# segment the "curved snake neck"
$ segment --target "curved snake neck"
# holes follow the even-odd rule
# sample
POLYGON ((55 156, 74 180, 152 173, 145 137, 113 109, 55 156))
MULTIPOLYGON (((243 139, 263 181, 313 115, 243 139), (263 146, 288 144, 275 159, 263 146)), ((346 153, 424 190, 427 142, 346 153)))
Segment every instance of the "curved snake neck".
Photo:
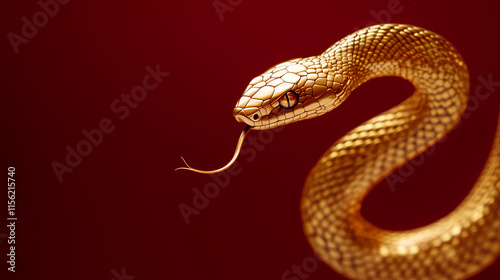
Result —
POLYGON ((500 128, 496 136, 494 146, 481 176, 465 200, 449 215, 429 225, 411 230, 395 232, 381 229, 366 221, 360 214, 361 202, 373 186, 394 170, 432 145, 453 128, 465 107, 469 88, 469 76, 465 63, 452 45, 442 37, 425 29, 406 25, 387 24, 374 26, 356 32, 339 41, 318 57, 345 78, 341 83, 344 88, 342 95, 336 97, 343 101, 357 86, 370 79, 383 76, 398 76, 408 80, 414 85, 415 91, 412 96, 397 106, 367 121, 334 143, 323 155, 307 177, 303 193, 301 207, 305 233, 313 248, 328 265, 348 277, 358 279, 460 279, 476 273, 494 261, 500 250, 500 128))

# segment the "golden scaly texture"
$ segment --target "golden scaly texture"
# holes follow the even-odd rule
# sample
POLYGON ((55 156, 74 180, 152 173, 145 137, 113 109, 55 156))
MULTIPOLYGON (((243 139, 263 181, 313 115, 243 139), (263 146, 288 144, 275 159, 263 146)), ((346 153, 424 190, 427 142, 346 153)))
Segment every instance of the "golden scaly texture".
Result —
POLYGON ((489 159, 478 181, 459 207, 445 217, 427 226, 405 231, 390 231, 381 229, 366 221, 360 214, 361 203, 371 188, 391 172, 432 145, 453 128, 465 108, 469 86, 468 70, 460 55, 448 41, 433 32, 417 27, 398 24, 383 24, 369 27, 349 35, 318 56, 296 59, 277 65, 252 80, 234 109, 235 118, 257 129, 267 129, 321 115, 339 106, 357 86, 372 78, 386 76, 399 76, 411 82, 416 89, 413 95, 397 106, 365 122, 334 143, 323 155, 307 176, 303 193, 301 207, 305 233, 312 247, 329 266, 350 279, 463 279, 476 273, 494 261, 500 251, 500 130, 499 127, 489 159))

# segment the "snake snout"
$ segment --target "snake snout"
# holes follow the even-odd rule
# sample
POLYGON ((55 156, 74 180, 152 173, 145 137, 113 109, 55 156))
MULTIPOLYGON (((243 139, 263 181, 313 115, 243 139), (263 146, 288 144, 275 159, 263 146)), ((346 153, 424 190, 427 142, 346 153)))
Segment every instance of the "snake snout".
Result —
POLYGON ((255 125, 254 121, 253 121, 249 118, 253 116, 258 112, 258 109, 256 108, 240 108, 236 107, 233 111, 233 114, 235 118, 238 122, 241 122, 251 126, 253 126, 255 125))
MULTIPOLYGON (((235 119, 239 122, 248 123, 245 120, 247 119, 246 116, 241 115, 243 114, 235 113, 234 115, 235 119)), ((237 110, 241 111, 240 109, 237 110)), ((236 109, 235 110, 236 112, 236 109)))

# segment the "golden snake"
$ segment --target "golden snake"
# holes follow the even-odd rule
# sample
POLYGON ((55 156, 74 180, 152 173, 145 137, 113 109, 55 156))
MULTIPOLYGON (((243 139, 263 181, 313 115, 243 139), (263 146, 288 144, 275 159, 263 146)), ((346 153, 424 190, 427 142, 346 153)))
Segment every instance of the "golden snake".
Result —
POLYGON ((229 167, 237 157, 246 134, 252 129, 267 129, 319 116, 339 106, 357 86, 373 78, 385 76, 398 76, 411 82, 415 88, 414 94, 400 104, 360 125, 334 143, 323 155, 310 172, 306 180, 301 203, 301 208, 305 234, 314 250, 330 267, 349 278, 362 279, 461 279, 474 275, 493 262, 500 252, 500 128, 498 128, 491 153, 479 179, 463 202, 452 213, 429 225, 407 231, 393 231, 380 229, 363 218, 360 213, 362 200, 374 186, 393 171, 438 141, 455 126, 465 108, 469 89, 469 75, 466 65, 457 50, 444 38, 430 31, 414 26, 399 24, 383 24, 362 29, 340 40, 319 56, 294 59, 277 65, 252 80, 237 103, 234 112, 235 119, 248 125, 241 135, 233 159, 223 168, 213 171, 201 171, 188 166, 180 168, 203 173, 219 172, 229 167))

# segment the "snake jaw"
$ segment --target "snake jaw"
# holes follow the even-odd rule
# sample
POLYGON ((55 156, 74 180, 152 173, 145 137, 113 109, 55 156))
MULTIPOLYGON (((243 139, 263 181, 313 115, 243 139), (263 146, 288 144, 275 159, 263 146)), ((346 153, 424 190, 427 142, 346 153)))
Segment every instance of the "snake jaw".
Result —
POLYGON ((254 114, 259 114, 260 117, 260 115, 257 108, 247 108, 245 109, 236 107, 233 111, 233 115, 238 122, 244 123, 248 125, 249 126, 253 127, 255 126, 255 122, 250 119, 254 114))

